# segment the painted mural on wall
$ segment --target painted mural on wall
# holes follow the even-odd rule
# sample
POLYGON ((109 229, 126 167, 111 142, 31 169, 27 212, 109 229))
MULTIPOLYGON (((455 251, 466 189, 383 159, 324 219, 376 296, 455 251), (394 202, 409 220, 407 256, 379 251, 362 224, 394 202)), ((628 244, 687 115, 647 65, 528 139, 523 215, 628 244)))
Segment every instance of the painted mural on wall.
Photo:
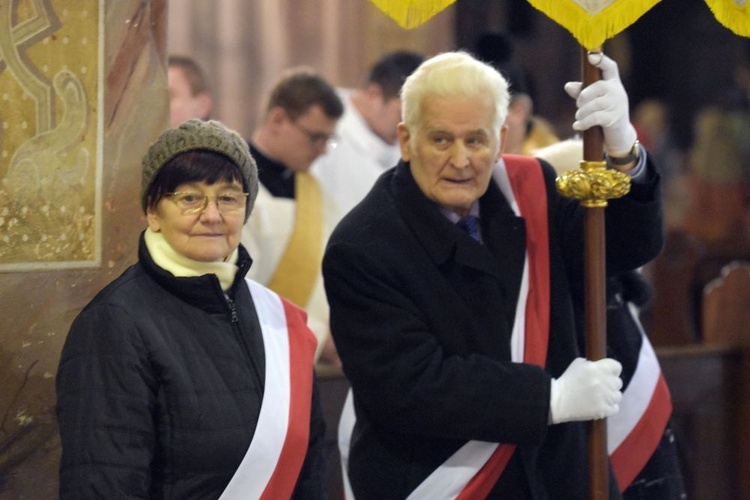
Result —
POLYGON ((98 41, 100 27, 99 0, 78 0, 53 6, 49 0, 0 0, 0 23, 11 30, 0 29, 0 271, 13 271, 86 267, 98 265, 100 258, 100 176, 99 90, 101 58, 98 41))

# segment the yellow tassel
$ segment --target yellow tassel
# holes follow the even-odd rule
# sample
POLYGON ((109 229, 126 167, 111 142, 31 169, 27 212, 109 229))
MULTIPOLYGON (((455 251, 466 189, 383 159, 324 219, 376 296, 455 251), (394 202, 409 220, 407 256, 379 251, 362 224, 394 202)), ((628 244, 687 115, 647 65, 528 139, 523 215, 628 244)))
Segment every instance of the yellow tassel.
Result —
POLYGON ((587 1, 588 8, 583 7, 581 0, 529 0, 530 4, 569 31, 583 47, 589 50, 599 47, 608 39, 613 37, 628 27, 661 0, 621 0, 599 1, 599 6, 592 5, 598 3, 592 0, 587 1))
POLYGON ((426 22, 437 14, 453 4, 457 0, 370 0, 374 5, 393 19, 403 28, 407 29, 411 29, 419 26, 426 22))
POLYGON ((706 0, 706 2, 716 18, 721 24, 739 36, 750 37, 750 9, 746 0, 706 0))

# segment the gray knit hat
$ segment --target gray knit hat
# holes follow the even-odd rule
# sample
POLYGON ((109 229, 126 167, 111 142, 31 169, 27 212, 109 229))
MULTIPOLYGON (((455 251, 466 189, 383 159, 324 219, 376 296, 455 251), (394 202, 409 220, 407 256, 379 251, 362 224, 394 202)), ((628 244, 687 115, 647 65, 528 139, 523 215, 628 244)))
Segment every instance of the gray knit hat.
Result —
POLYGON ((257 166, 249 151, 247 142, 236 132, 228 128, 218 121, 212 120, 207 121, 192 119, 184 122, 176 128, 171 128, 161 134, 148 150, 142 161, 142 190, 141 194, 142 208, 146 210, 148 193, 153 177, 166 163, 179 154, 190 151, 203 149, 219 153, 227 157, 239 167, 244 183, 249 191, 247 216, 251 212, 258 190, 258 179, 257 166))

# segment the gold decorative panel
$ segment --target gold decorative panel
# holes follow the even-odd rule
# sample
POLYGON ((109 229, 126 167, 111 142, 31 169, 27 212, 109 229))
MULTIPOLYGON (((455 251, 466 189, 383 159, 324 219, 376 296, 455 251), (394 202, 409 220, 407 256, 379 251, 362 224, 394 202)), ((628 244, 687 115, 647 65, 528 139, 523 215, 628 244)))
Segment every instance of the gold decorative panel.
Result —
POLYGON ((0 5, 0 22, 11 29, 0 29, 0 271, 13 271, 86 267, 99 265, 101 251, 100 174, 101 155, 100 94, 102 75, 100 38, 101 0, 82 0, 52 3, 47 0, 1 0, 0 5))

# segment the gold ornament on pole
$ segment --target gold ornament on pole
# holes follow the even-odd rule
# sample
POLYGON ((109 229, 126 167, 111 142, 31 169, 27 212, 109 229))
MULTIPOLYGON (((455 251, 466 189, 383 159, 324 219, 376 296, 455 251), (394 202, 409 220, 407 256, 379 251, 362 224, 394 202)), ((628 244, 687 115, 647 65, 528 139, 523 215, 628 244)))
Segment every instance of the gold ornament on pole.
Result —
POLYGON ((607 207, 608 200, 618 198, 628 194, 630 187, 630 176, 616 170, 606 169, 606 161, 590 161, 582 160, 580 164, 580 169, 567 172, 558 177, 556 181, 557 190, 565 197, 576 199, 586 208, 607 207))

